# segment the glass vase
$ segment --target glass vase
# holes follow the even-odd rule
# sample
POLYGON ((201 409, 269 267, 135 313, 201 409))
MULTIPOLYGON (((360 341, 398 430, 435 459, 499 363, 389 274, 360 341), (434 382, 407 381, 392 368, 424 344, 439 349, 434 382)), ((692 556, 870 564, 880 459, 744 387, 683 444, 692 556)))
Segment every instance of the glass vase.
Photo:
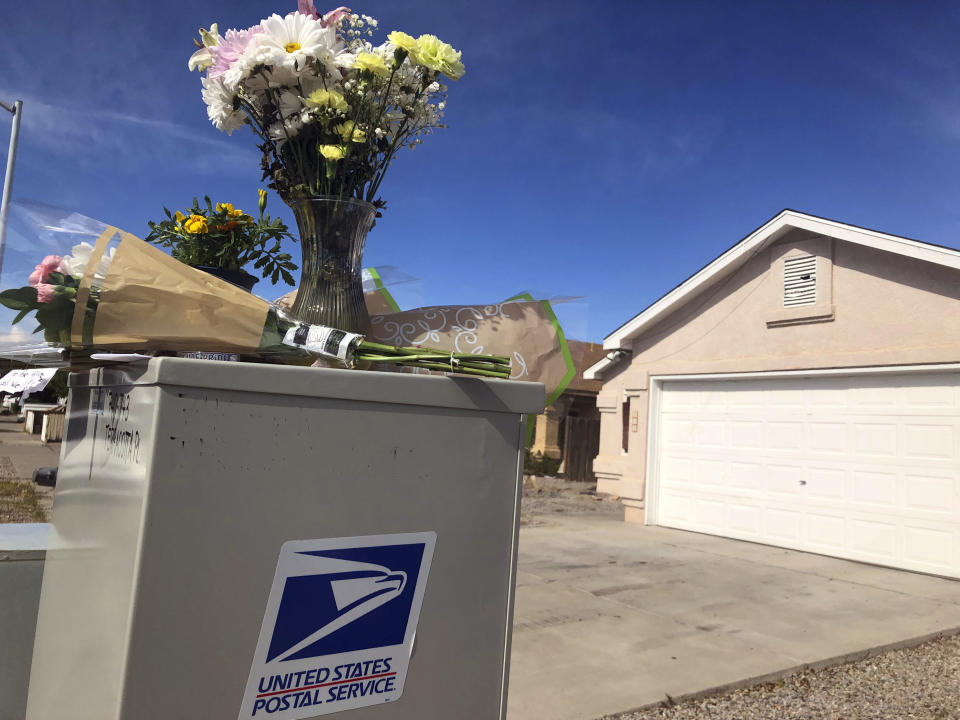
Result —
POLYGON ((367 333, 370 327, 370 318, 365 304, 361 274, 363 253, 366 237, 374 222, 376 211, 375 205, 359 200, 320 196, 295 200, 290 203, 299 229, 302 253, 301 276, 296 298, 291 309, 297 319, 312 324, 320 324, 352 332, 367 333))

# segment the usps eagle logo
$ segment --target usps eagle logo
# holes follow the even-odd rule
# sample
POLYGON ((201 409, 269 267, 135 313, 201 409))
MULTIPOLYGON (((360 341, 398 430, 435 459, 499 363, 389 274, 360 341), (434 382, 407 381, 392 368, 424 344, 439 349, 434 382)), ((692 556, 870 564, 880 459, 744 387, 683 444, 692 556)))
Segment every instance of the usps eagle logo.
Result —
MULTIPOLYGON (((382 565, 346 560, 315 552, 298 553, 291 564, 304 574, 287 577, 267 657, 268 662, 278 662, 402 643, 413 595, 412 589, 409 593, 408 577, 411 573, 415 584, 424 545, 403 547, 405 558, 404 569, 394 570, 382 565), (349 627, 364 618, 365 622, 349 627), (383 607, 392 601, 393 607, 383 607)), ((362 555, 367 557, 387 548, 366 548, 362 555)))
POLYGON ((279 719, 306 717, 398 699, 402 692, 436 539, 434 532, 393 535, 294 541, 285 543, 281 549, 242 706, 240 717, 268 717, 279 719))

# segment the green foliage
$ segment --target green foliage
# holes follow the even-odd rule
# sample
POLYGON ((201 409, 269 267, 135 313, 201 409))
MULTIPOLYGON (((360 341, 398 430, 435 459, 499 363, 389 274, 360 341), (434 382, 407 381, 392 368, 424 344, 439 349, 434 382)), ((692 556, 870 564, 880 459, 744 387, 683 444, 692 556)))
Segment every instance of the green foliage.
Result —
POLYGON ((46 302, 39 302, 37 288, 30 286, 8 289, 0 292, 0 304, 18 312, 12 323, 17 324, 33 311, 38 325, 34 332, 43 332, 45 341, 55 345, 68 346, 77 288, 81 279, 55 272, 47 277, 45 283, 53 287, 53 296, 46 302))
POLYGON ((26 313, 36 308, 38 304, 36 287, 26 286, 20 288, 10 289, 0 292, 0 303, 9 308, 19 311, 19 313, 13 324, 15 324, 21 320, 26 313))
POLYGON ((68 380, 69 370, 58 370, 46 387, 44 391, 49 391, 55 398, 66 398, 68 394, 68 380))
POLYGON ((145 240, 172 249, 172 256, 188 265, 214 267, 229 270, 240 270, 250 263, 275 285, 281 277, 286 284, 294 285, 295 281, 291 271, 297 270, 297 265, 292 262, 291 254, 280 252, 282 238, 296 239, 281 220, 265 214, 265 201, 261 201, 258 219, 243 213, 229 204, 219 203, 214 207, 209 197, 204 196, 205 206, 201 206, 196 198, 186 212, 173 214, 164 206, 165 219, 158 223, 148 222, 151 231, 145 240))

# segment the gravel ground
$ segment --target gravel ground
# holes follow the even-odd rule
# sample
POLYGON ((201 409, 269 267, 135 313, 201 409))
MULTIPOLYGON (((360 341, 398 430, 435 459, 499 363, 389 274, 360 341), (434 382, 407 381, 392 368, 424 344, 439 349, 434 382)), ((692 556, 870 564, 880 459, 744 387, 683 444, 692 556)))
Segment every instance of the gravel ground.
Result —
POLYGON ((754 720, 960 720, 960 635, 928 642, 913 648, 887 652, 864 660, 814 671, 801 672, 774 683, 766 683, 716 696, 682 702, 672 706, 608 716, 606 720, 691 720, 695 719, 754 720))
POLYGON ((31 479, 19 477, 14 463, 8 455, 0 455, 0 523, 23 523, 46 522, 52 509, 52 499, 53 489, 33 485, 31 479))
POLYGON ((30 483, 18 480, 0 480, 0 523, 26 523, 45 522, 47 518, 38 494, 30 483))
POLYGON ((622 519, 623 509, 618 498, 596 494, 596 483, 571 482, 563 479, 545 476, 525 476, 521 512, 521 526, 526 527, 550 524, 552 520, 560 515, 570 515, 599 513, 608 514, 619 514, 622 519))

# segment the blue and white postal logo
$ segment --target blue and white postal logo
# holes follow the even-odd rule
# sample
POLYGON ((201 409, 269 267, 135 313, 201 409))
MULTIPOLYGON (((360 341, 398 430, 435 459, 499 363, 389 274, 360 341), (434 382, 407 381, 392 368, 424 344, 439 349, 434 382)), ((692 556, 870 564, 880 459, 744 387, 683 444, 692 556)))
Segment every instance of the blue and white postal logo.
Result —
POLYGON ((293 541, 282 546, 239 716, 240 720, 251 718, 294 720, 393 701, 401 696, 436 539, 435 532, 293 541))

